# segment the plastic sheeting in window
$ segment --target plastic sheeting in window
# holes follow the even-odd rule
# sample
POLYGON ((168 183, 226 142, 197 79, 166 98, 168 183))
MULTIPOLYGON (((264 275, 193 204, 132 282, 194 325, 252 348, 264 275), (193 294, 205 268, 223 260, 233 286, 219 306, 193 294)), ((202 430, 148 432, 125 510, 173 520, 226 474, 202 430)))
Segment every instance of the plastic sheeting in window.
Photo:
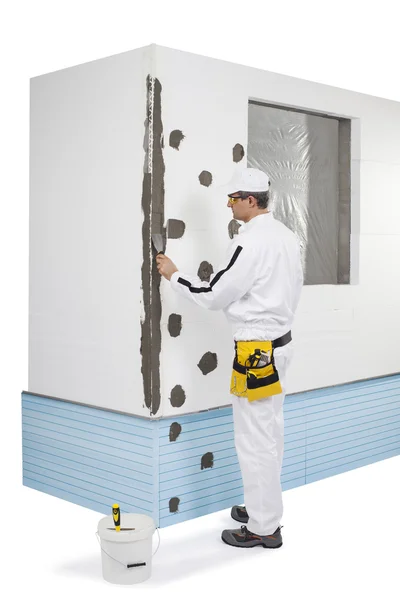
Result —
POLYGON ((274 215, 298 235, 301 244, 305 284, 338 284, 339 204, 339 120, 257 104, 249 103, 248 166, 260 169, 269 175, 271 182, 271 204, 274 215))

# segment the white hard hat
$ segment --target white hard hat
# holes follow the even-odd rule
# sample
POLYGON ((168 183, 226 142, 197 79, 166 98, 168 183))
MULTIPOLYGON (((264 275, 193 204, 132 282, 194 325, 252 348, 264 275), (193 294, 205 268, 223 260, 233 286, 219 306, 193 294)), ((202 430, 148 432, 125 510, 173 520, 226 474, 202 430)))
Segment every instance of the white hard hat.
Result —
POLYGON ((236 173, 230 183, 228 184, 232 194, 240 191, 247 192, 264 192, 268 191, 270 184, 269 178, 263 171, 253 168, 246 168, 236 173))

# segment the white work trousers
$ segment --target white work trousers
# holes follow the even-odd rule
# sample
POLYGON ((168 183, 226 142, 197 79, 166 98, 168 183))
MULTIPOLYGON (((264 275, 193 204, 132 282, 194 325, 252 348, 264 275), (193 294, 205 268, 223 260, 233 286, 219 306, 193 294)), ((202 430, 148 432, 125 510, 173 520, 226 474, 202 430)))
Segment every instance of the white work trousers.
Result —
POLYGON ((281 474, 284 446, 284 426, 283 407, 286 390, 286 373, 293 354, 293 342, 275 350, 275 363, 282 386, 283 393, 251 402, 246 398, 232 396, 235 444, 243 481, 245 505, 249 516, 247 527, 250 532, 260 535, 271 535, 280 524, 283 512, 283 507, 281 483, 281 474))

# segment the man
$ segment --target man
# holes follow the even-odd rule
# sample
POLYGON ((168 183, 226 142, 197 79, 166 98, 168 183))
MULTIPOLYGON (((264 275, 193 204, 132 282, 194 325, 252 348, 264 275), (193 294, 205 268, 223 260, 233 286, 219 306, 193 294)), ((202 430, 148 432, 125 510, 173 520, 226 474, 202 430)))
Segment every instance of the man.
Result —
POLYGON ((236 351, 231 383, 235 444, 243 480, 245 507, 234 506, 230 514, 235 520, 245 524, 239 529, 222 531, 222 540, 227 544, 240 547, 252 547, 258 545, 269 548, 276 548, 282 545, 280 520, 283 513, 282 493, 280 481, 284 440, 283 406, 285 395, 286 373, 292 357, 291 328, 300 296, 303 280, 299 245, 296 236, 284 225, 275 219, 268 208, 270 182, 267 175, 256 169, 248 168, 237 174, 232 181, 227 205, 232 211, 234 219, 245 222, 230 245, 227 256, 210 283, 201 281, 198 277, 180 272, 171 260, 163 255, 156 256, 159 273, 170 281, 173 289, 196 304, 211 310, 223 310, 233 328, 236 351))

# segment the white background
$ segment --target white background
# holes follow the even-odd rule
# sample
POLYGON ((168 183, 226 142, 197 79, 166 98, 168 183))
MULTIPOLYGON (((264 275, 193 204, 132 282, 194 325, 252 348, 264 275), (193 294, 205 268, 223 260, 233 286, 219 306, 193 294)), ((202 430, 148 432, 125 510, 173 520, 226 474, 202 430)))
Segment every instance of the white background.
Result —
MULTIPOLYGON (((7 599, 32 595, 45 598, 92 595, 102 599, 136 592, 108 585, 101 580, 100 555, 93 533, 101 515, 21 487, 20 391, 27 388, 28 310, 28 219, 29 77, 155 43, 400 101, 400 83, 398 64, 400 45, 395 3, 321 2, 268 2, 163 2, 47 2, 3 2, 0 14, 1 73, 0 118, 0 245, 1 300, 0 323, 1 474, 2 522, 1 550, 5 552, 0 579, 0 591, 7 599)), ((285 493, 284 548, 274 553, 262 549, 242 550, 222 546, 218 539, 221 528, 233 526, 226 511, 161 531, 162 545, 154 560, 153 577, 137 591, 154 597, 233 596, 260 594, 277 598, 400 598, 397 564, 400 557, 398 542, 400 532, 398 487, 400 459, 394 459, 285 493)), ((379 181, 375 208, 380 214, 379 181)), ((236 93, 232 88, 226 90, 227 96, 236 93)))

